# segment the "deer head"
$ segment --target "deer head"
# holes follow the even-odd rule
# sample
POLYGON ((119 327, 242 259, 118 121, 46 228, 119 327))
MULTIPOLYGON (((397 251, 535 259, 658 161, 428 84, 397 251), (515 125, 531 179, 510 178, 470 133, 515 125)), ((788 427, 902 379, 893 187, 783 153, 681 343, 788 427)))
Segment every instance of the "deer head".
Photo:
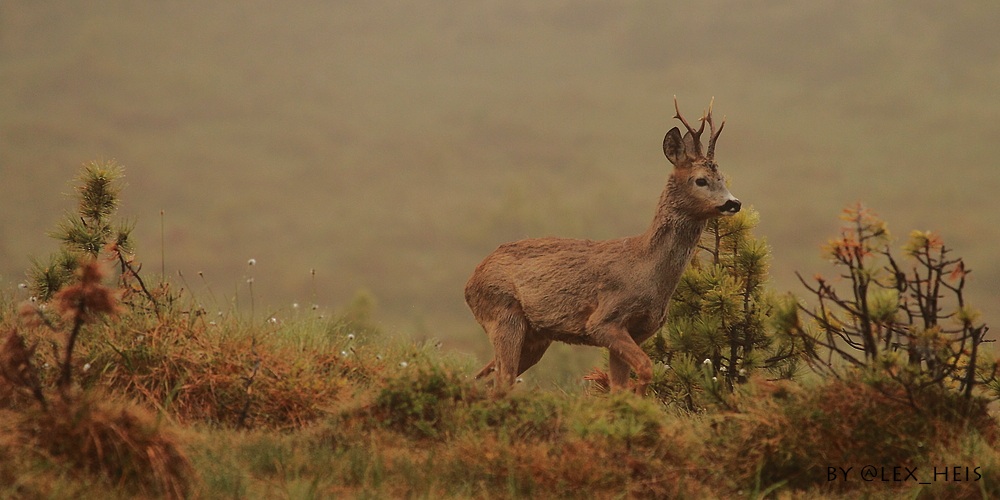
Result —
POLYGON ((696 131, 681 114, 675 97, 674 97, 676 116, 688 131, 682 136, 679 128, 675 127, 668 131, 664 139, 663 148, 665 156, 675 167, 670 181, 673 192, 671 198, 679 209, 695 218, 704 219, 720 216, 730 216, 740 211, 741 202, 730 193, 714 159, 716 143, 725 123, 725 118, 716 130, 712 116, 712 101, 701 119, 701 125, 696 131), (701 139, 707 122, 710 134, 707 149, 703 153, 701 139))

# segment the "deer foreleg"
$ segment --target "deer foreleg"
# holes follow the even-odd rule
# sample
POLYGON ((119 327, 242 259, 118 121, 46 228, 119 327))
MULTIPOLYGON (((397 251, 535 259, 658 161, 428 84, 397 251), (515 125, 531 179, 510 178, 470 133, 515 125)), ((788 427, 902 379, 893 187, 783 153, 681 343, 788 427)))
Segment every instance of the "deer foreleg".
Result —
POLYGON ((603 325, 593 329, 593 338, 609 349, 610 384, 612 392, 623 390, 628 387, 629 369, 635 372, 637 379, 634 390, 638 395, 643 395, 652 378, 652 363, 650 359, 623 327, 616 325, 603 325))
POLYGON ((495 389, 501 393, 512 386, 518 374, 521 359, 522 349, 528 329, 528 322, 518 307, 502 313, 494 325, 493 330, 489 332, 495 351, 495 368, 496 372, 495 389))
POLYGON ((475 379, 477 380, 489 375, 495 371, 496 360, 494 358, 489 361, 487 365, 486 365, 475 375, 475 379))
POLYGON ((631 369, 628 363, 620 356, 614 352, 610 352, 609 355, 610 387, 614 390, 627 386, 631 369))

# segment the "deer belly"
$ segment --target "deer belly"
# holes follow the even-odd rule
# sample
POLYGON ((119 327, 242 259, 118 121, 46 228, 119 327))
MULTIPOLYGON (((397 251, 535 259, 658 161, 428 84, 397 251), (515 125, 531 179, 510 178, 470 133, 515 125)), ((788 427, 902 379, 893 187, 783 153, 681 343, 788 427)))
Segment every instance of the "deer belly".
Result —
POLYGON ((550 330, 538 330, 536 334, 553 341, 557 341, 574 345, 599 346, 591 337, 582 333, 570 332, 548 329, 550 330))

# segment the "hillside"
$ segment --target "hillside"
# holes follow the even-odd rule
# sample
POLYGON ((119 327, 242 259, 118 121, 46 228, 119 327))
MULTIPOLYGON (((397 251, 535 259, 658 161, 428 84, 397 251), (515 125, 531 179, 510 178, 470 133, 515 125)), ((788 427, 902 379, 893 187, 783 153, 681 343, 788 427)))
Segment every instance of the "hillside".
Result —
MULTIPOLYGON (((85 264, 81 281, 66 288, 68 295, 89 297, 79 302, 58 298, 46 309, 0 301, 0 496, 14 498, 558 498, 586 496, 592 498, 820 498, 983 498, 1000 494, 1000 455, 996 454, 997 424, 984 399, 932 388, 908 396, 874 371, 842 379, 769 381, 755 375, 730 395, 695 389, 698 410, 684 410, 659 391, 642 398, 629 393, 605 394, 595 384, 585 393, 551 391, 526 382, 502 398, 490 394, 484 384, 470 379, 469 358, 430 344, 402 342, 377 330, 359 314, 331 317, 309 310, 274 321, 250 323, 236 315, 205 315, 195 298, 156 286, 148 297, 135 289, 113 291, 101 283, 97 264, 85 264), (83 324, 75 352, 65 346, 68 333, 83 324), (92 301, 96 295, 122 300, 92 301)), ((660 383, 683 371, 680 363, 673 367, 657 364, 660 383)))
POLYGON ((996 324, 1000 264, 992 250, 1000 239, 993 194, 998 190, 1000 42, 994 33, 1000 5, 980 2, 945 6, 931 1, 770 3, 765 6, 716 1, 669 6, 649 0, 624 7, 550 0, 427 5, 420 2, 327 2, 139 5, 129 2, 62 2, 59 9, 33 2, 4 2, 0 19, 0 282, 14 287, 30 260, 55 248, 44 233, 70 204, 52 185, 64 183, 85 160, 115 159, 128 170, 123 213, 137 219, 136 236, 147 271, 163 269, 170 278, 201 293, 246 297, 247 260, 254 257, 255 298, 269 310, 289 310, 293 301, 341 308, 361 289, 377 298, 378 316, 391 331, 444 338, 450 345, 485 356, 488 344, 462 303, 462 285, 476 263, 497 244, 511 239, 552 234, 596 239, 636 233, 647 225, 666 174, 659 141, 672 124, 672 95, 692 115, 716 97, 716 112, 728 117, 718 156, 737 196, 761 213, 760 231, 774 249, 773 279, 778 290, 799 290, 793 272, 826 270, 817 248, 836 230, 839 209, 858 200, 868 203, 903 237, 911 229, 939 230, 973 268, 970 299, 996 324))

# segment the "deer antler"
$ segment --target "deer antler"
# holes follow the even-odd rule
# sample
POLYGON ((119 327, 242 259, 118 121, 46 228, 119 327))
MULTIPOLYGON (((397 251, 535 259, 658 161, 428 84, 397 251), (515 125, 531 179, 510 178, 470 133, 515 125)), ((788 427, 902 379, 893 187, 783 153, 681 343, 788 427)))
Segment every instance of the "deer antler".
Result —
POLYGON ((701 120, 702 121, 701 126, 697 131, 692 128, 685 118, 682 117, 679 108, 676 95, 674 97, 675 110, 677 114, 673 117, 679 119, 693 137, 694 141, 693 142, 697 155, 701 156, 701 142, 700 137, 704 130, 705 126, 705 120, 704 116, 701 120))
MULTIPOLYGON (((725 115, 718 129, 716 131, 712 118, 712 109, 714 102, 714 96, 710 102, 707 114, 703 122, 702 127, 704 127, 704 121, 707 121, 710 127, 710 137, 706 154, 706 158, 710 160, 714 159, 714 153, 717 140, 725 124, 725 115)), ((676 97, 675 99, 675 106, 676 104, 676 97)))

